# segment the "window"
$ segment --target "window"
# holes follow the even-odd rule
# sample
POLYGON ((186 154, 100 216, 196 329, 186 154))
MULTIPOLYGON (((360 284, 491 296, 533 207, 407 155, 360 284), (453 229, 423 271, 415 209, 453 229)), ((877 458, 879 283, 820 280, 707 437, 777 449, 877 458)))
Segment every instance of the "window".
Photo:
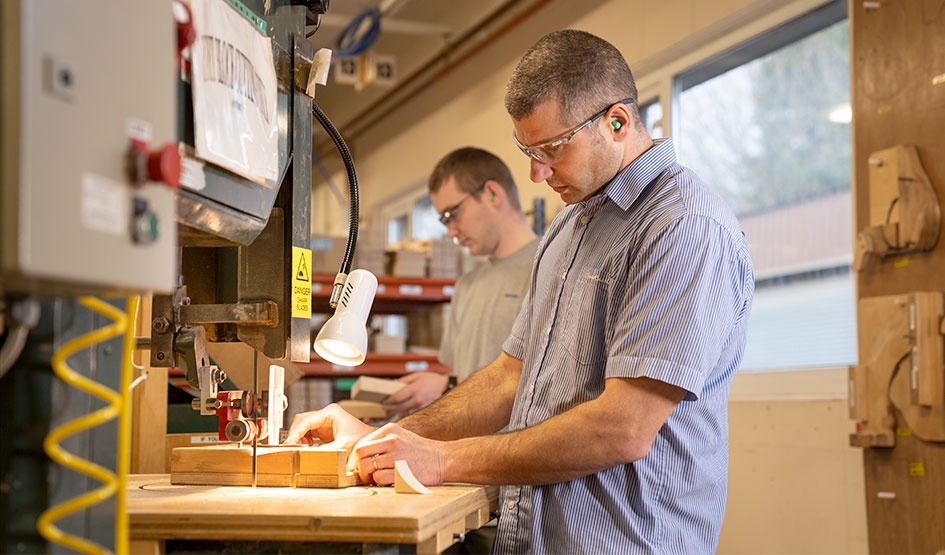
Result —
POLYGON ((658 99, 654 99, 647 102, 642 103, 639 108, 642 122, 644 126, 652 138, 659 138, 664 136, 663 129, 663 111, 662 106, 658 99))
POLYGON ((397 242, 408 238, 408 214, 404 214, 393 218, 389 219, 387 225, 387 242, 388 244, 397 242))
POLYGON ((446 236, 446 229, 439 221, 439 215, 434 208, 432 202, 430 195, 426 195, 415 201, 413 209, 413 239, 421 240, 441 238, 446 236))
POLYGON ((676 77, 673 130, 681 164, 690 167, 730 205, 738 216, 753 254, 756 282, 755 297, 742 369, 748 370, 780 369, 854 364, 856 360, 855 306, 852 271, 852 222, 848 23, 844 3, 834 2, 710 59, 676 77))

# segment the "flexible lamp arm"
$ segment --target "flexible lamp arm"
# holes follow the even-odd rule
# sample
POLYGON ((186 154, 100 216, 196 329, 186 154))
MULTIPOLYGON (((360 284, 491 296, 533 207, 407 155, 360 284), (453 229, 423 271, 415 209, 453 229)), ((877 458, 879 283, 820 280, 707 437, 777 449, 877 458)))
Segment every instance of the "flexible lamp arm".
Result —
POLYGON ((350 272, 357 241, 359 214, 359 201, 357 177, 353 161, 346 145, 340 134, 327 117, 313 100, 313 114, 329 136, 341 155, 346 169, 346 175, 349 187, 349 229, 346 247, 339 272, 335 277, 332 294, 329 301, 332 308, 336 308, 347 276, 350 272))

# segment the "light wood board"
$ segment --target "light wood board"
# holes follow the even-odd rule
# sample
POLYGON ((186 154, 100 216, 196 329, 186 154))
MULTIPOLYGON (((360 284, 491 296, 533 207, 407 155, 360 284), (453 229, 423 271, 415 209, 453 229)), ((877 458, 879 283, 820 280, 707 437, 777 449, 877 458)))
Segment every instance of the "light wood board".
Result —
MULTIPOLYGON (((945 135, 941 132, 945 114, 945 10, 941 9, 942 2, 907 1, 891 3, 881 1, 879 10, 868 7, 876 4, 864 2, 850 2, 850 25, 852 80, 854 197, 855 233, 864 230, 870 223, 869 154, 901 144, 914 145, 941 207, 945 201, 945 135)), ((923 441, 900 427, 913 424, 896 410, 896 447, 864 449, 864 456, 870 552, 877 553, 935 553, 945 546, 945 503, 945 444, 923 441)), ((945 225, 939 229, 936 247, 929 252, 880 259, 870 271, 855 274, 857 300, 892 295, 905 295, 915 291, 942 292, 945 286, 945 225)), ((860 364, 867 360, 867 346, 860 338, 860 364)), ((886 395, 885 387, 872 393, 882 402, 886 395)), ((872 323, 857 315, 860 330, 872 323)), ((922 369, 918 378, 927 380, 922 369)))
MULTIPOLYGON (((329 450, 303 446, 257 446, 256 469, 258 486, 269 487, 346 487, 360 484, 358 475, 346 473, 347 452, 343 450, 329 450)), ((252 446, 236 444, 220 444, 195 447, 177 447, 172 450, 170 480, 172 484, 189 485, 252 486, 252 446)))
POLYGON ((418 553, 440 552, 455 541, 453 534, 480 526, 497 506, 498 488, 467 485, 449 485, 433 487, 430 495, 413 495, 397 494, 392 487, 354 487, 342 489, 315 489, 179 486, 171 485, 167 474, 161 475, 130 475, 128 482, 127 510, 129 517, 131 539, 135 540, 190 539, 273 540, 396 543, 416 544, 418 553))

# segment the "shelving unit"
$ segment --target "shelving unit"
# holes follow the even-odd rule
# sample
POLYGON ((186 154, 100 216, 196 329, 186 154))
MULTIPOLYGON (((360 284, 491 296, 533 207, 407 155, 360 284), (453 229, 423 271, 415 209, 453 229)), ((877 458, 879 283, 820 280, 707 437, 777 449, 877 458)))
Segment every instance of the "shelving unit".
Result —
POLYGON ((438 363, 436 355, 398 354, 381 354, 369 353, 361 366, 355 367, 346 367, 333 364, 323 360, 313 352, 311 363, 296 363, 296 366, 308 376, 325 377, 357 377, 363 375, 391 377, 398 377, 412 371, 433 371, 445 374, 449 372, 448 367, 438 363))
MULTIPOLYGON (((377 290, 371 314, 399 314, 430 309, 436 305, 451 301, 455 279, 415 278, 404 278, 388 276, 379 276, 377 290)), ((323 360, 313 352, 310 363, 296 363, 307 376, 326 377, 355 377, 363 375, 390 377, 398 377, 413 371, 432 371, 449 374, 449 368, 439 363, 435 355, 408 354, 384 354, 368 353, 366 360, 362 365, 353 368, 335 365, 323 360)), ((313 311, 317 313, 330 313, 329 299, 334 281, 334 274, 314 274, 312 278, 313 311)))
MULTIPOLYGON (((401 278, 381 275, 378 279, 378 287, 372 311, 375 314, 401 314, 412 311, 427 309, 436 304, 450 302, 455 284, 455 279, 413 278, 401 278)), ((313 312, 329 313, 331 309, 328 304, 335 275, 317 274, 312 277, 313 312)))

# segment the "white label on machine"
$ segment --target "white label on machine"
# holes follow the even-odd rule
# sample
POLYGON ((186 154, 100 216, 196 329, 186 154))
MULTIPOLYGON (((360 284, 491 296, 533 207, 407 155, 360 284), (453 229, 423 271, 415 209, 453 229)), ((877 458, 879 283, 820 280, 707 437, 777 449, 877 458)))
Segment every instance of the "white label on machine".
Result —
POLYGON ((126 119, 126 134, 131 139, 142 143, 146 145, 150 143, 153 133, 151 124, 147 121, 130 117, 126 119))
POLYGON ((121 184, 103 176, 87 173, 82 174, 80 211, 81 221, 86 228, 93 230, 116 235, 129 234, 129 222, 128 211, 129 205, 128 194, 125 187, 121 184))
POLYGON ((222 442, 217 435, 195 435, 190 438, 190 444, 211 444, 222 443, 222 442))
POLYGON ((204 163, 192 158, 181 155, 182 169, 180 180, 180 186, 196 191, 204 190, 206 184, 204 169, 204 163))
POLYGON ((271 39, 260 34, 253 25, 222 0, 193 0, 191 4, 194 23, 198 36, 193 48, 192 76, 196 155, 269 187, 274 186, 278 170, 277 86, 271 39))

